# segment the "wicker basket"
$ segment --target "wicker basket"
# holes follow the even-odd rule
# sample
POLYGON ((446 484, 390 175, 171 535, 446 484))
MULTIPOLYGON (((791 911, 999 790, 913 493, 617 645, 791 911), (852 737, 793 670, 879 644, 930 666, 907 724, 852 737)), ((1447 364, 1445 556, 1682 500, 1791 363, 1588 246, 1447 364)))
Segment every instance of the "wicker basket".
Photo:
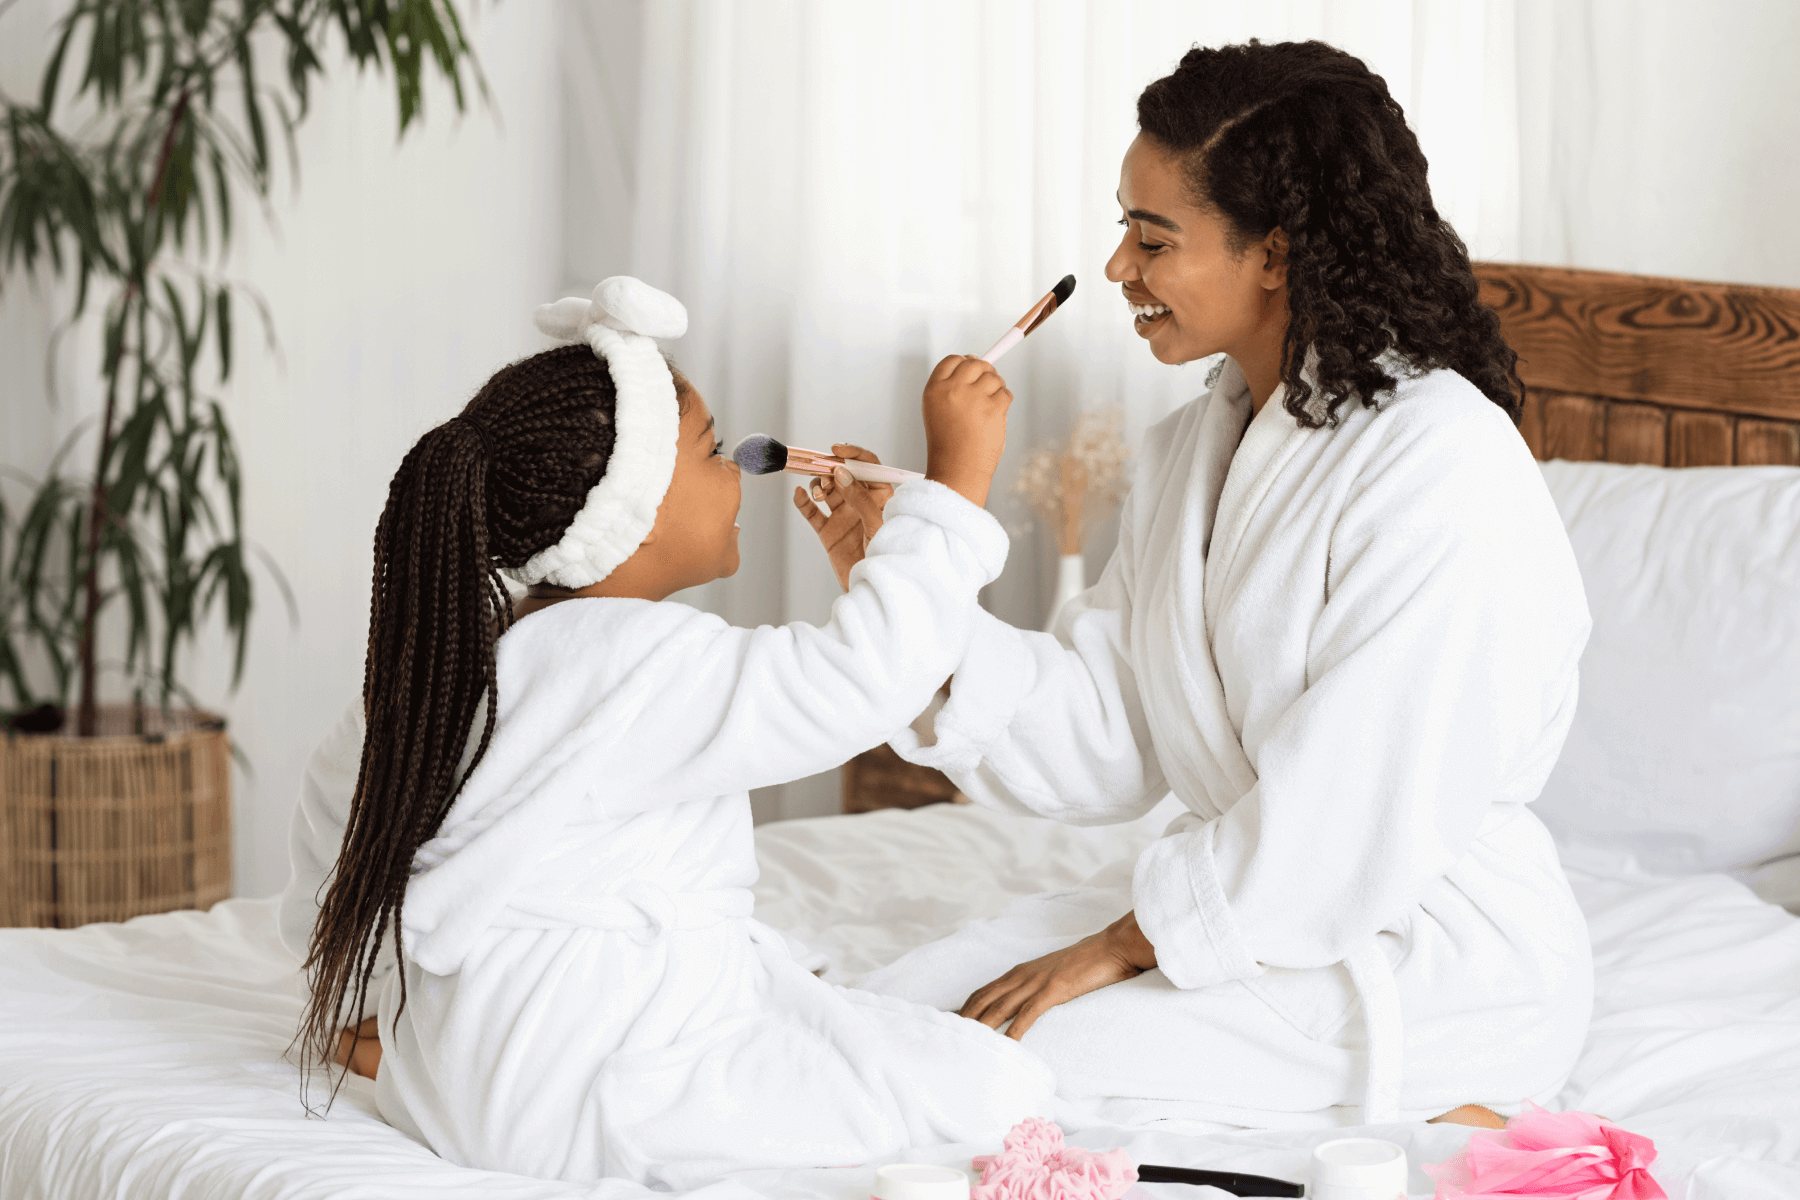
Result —
POLYGON ((103 705, 96 737, 18 734, 0 740, 0 926, 67 927, 183 908, 207 908, 228 896, 231 888, 230 748, 221 720, 206 713, 149 709, 103 705))

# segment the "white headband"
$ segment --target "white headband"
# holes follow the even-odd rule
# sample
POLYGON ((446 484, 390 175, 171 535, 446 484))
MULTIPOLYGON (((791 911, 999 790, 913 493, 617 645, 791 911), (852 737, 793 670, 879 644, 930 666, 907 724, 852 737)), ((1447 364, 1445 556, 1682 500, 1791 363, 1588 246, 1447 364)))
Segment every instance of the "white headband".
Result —
POLYGON ((607 365, 615 389, 614 446, 602 476, 559 541, 531 558, 523 567, 506 569, 511 578, 527 584, 542 582, 574 590, 601 581, 634 553, 650 533, 672 477, 679 438, 679 414, 673 377, 653 338, 679 338, 687 331, 687 312, 678 300, 630 276, 614 276, 601 281, 588 300, 574 296, 536 308, 536 326, 546 335, 566 342, 586 342, 607 365))

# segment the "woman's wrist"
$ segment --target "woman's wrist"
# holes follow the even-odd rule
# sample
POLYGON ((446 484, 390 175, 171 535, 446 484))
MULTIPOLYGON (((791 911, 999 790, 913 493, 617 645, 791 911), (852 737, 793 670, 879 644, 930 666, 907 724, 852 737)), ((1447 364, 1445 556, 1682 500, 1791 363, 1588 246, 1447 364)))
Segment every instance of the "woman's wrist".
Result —
POLYGON ((1155 948, 1139 926, 1133 910, 1106 928, 1105 937, 1109 946, 1120 959, 1141 971, 1154 968, 1158 965, 1155 948))

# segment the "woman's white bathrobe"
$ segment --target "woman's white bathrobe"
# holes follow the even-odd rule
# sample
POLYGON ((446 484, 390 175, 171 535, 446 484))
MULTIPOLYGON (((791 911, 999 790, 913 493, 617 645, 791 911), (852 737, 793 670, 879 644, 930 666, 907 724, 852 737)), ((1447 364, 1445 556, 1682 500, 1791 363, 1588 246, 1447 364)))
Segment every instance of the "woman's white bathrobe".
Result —
MULTIPOLYGON (((404 902, 405 962, 381 982, 378 1004, 384 1047, 375 1090, 383 1117, 458 1164, 578 1181, 610 1176, 685 1189, 727 1170, 788 1165, 847 1165, 932 1142, 997 1141, 1017 1119, 1049 1112, 1053 1080, 1031 1053, 979 1024, 923 1006, 827 985, 798 962, 781 935, 750 918, 756 869, 747 789, 816 773, 878 743, 918 713, 961 657, 977 614, 976 591, 1002 569, 1007 538, 992 517, 938 484, 915 482, 897 490, 880 533, 825 626, 740 629, 682 604, 610 599, 569 600, 523 619, 499 640, 497 731, 439 831, 419 852, 404 902)), ((284 937, 302 951, 317 913, 315 895, 336 858, 360 757, 361 716, 353 709, 310 766, 292 836, 295 873, 281 908, 284 937)))
POLYGON ((1099 584, 1064 608, 1050 634, 1022 632, 984 615, 949 692, 892 744, 909 759, 943 769, 976 801, 1083 824, 1138 817, 1171 790, 1187 809, 1143 856, 1103 872, 1087 887, 1032 899, 867 976, 859 985, 949 1008, 1012 966, 1094 932, 1133 908, 1161 968, 1051 1010, 1023 1039, 1057 1072, 1060 1090, 1123 1122, 1172 1116, 1262 1127, 1351 1121, 1426 1118, 1471 1101, 1514 1110, 1526 1097, 1548 1101, 1572 1068, 1591 1012, 1590 942, 1545 828, 1524 806, 1538 795, 1570 725, 1589 620, 1573 554, 1538 469, 1508 418, 1462 377, 1445 370, 1406 380, 1375 409, 1345 405, 1336 428, 1301 428, 1274 397, 1253 420, 1243 373, 1229 360, 1208 393, 1151 429, 1121 521, 1119 546, 1099 584))

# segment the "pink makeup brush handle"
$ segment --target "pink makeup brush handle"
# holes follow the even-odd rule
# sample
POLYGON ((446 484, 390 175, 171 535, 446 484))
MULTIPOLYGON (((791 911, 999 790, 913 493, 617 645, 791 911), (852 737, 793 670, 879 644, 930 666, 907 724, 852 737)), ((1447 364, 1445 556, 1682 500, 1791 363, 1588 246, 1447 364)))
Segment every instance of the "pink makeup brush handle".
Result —
POLYGON ((925 478, 922 474, 884 465, 846 459, 813 451, 789 447, 786 471, 793 473, 818 476, 828 476, 841 465, 856 479, 865 482, 897 484, 910 480, 925 478))
POLYGON ((898 484, 906 481, 925 478, 921 473, 906 470, 884 465, 867 463, 857 460, 844 460, 843 465, 855 479, 865 482, 898 484))
POLYGON ((991 364, 997 362, 999 358, 1016 346, 1023 340, 1025 334, 1022 328, 1016 326, 1011 329, 990 349, 981 358, 991 364))

